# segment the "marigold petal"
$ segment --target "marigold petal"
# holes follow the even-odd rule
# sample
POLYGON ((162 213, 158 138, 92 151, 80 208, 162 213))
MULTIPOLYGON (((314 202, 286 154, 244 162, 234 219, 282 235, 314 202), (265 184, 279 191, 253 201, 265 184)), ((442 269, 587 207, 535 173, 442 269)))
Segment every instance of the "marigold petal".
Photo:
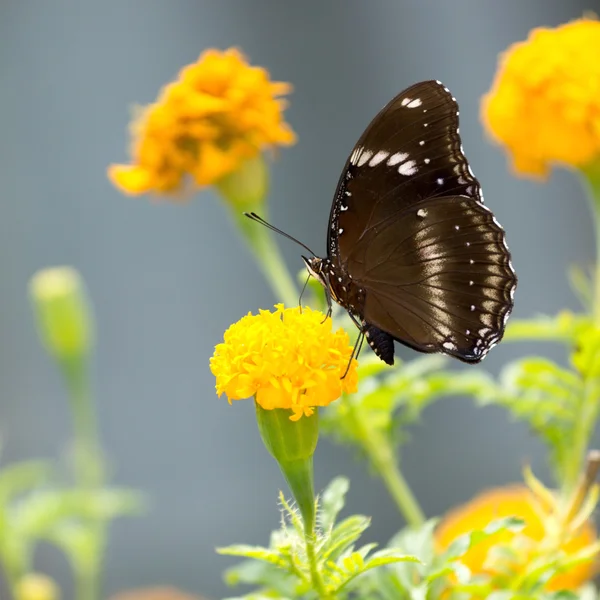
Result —
POLYGON ((138 166, 122 165, 115 164, 108 167, 108 175, 113 184, 126 193, 132 195, 137 195, 145 193, 152 189, 152 176, 150 172, 138 166))
POLYGON ((314 406, 325 406, 339 398, 343 391, 355 391, 357 379, 357 364, 355 359, 348 365, 353 349, 344 330, 332 331, 330 319, 325 319, 323 314, 306 307, 301 310, 297 307, 286 309, 281 305, 277 305, 274 312, 260 310, 259 315, 247 315, 231 326, 224 334, 224 342, 217 345, 210 363, 211 370, 215 376, 217 394, 225 393, 230 400, 254 395, 257 403, 266 410, 277 408, 291 409, 293 419, 312 414, 314 406))

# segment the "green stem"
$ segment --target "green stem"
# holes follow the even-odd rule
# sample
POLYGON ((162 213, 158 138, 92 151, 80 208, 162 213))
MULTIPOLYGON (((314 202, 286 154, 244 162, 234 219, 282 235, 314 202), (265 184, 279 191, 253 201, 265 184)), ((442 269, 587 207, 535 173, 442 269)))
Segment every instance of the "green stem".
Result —
MULTIPOLYGON (((575 425, 571 458, 566 464, 566 471, 563 486, 566 491, 570 491, 576 486, 585 461, 590 438, 593 433, 598 415, 598 382, 592 377, 585 382, 584 393, 575 425)), ((592 211, 595 227, 596 249, 595 279, 594 284, 593 311, 592 315, 595 327, 600 327, 600 166, 592 166, 584 171, 584 177, 592 211)))
POLYGON ((282 302, 287 306, 293 306, 297 304, 299 299, 299 292, 281 254, 279 247, 275 242, 271 233, 267 228, 258 223, 251 221, 235 208, 233 214, 234 219, 254 254, 257 260, 258 264, 278 301, 282 302))
POLYGON ((595 224, 596 254, 595 276, 594 289, 594 306, 593 315, 595 324, 600 327, 600 166, 595 165, 583 171, 587 187, 595 224))
POLYGON ((411 527, 420 527, 425 523, 426 518, 412 491, 398 466, 392 447, 386 439, 374 428, 369 426, 368 420, 360 419, 351 399, 345 398, 349 413, 353 421, 355 429, 359 434, 360 442, 373 467, 383 480, 390 494, 394 500, 400 512, 411 527))
POLYGON ((598 415, 598 387, 595 381, 587 381, 584 390, 584 394, 577 417, 574 429, 571 459, 567 461, 565 470, 563 486, 565 492, 570 493, 577 484, 585 462, 590 439, 593 433, 598 415))
POLYGON ((93 398, 89 378, 89 370, 85 358, 77 357, 60 362, 67 386, 71 412, 73 420, 73 426, 75 461, 75 476, 78 487, 87 489, 101 486, 103 477, 99 436, 93 398))
POLYGON ((309 458, 279 463, 280 467, 297 504, 303 519, 306 552, 313 586, 320 598, 328 598, 329 596, 319 570, 315 547, 316 532, 315 527, 316 522, 313 475, 313 459, 312 454, 309 458))
MULTIPOLYGON (((90 385, 88 364, 85 357, 80 356, 60 362, 67 386, 73 422, 74 448, 74 472, 76 485, 83 492, 89 494, 102 487, 104 483, 104 462, 101 449, 93 396, 90 385)), ((103 521, 92 518, 86 522, 89 554, 81 557, 74 557, 76 600, 98 600, 100 596, 100 584, 102 563, 106 542, 106 526, 103 521)))

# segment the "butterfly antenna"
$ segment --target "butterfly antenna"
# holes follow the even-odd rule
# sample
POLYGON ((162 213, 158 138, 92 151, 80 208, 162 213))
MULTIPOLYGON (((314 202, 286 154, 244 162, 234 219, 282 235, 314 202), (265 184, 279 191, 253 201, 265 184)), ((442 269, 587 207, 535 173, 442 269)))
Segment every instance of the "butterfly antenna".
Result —
POLYGON ((297 239, 272 225, 266 221, 260 216, 253 212, 249 213, 245 212, 243 214, 250 219, 266 227, 272 231, 279 234, 288 239, 294 242, 302 247, 306 250, 314 257, 317 255, 308 247, 297 239))

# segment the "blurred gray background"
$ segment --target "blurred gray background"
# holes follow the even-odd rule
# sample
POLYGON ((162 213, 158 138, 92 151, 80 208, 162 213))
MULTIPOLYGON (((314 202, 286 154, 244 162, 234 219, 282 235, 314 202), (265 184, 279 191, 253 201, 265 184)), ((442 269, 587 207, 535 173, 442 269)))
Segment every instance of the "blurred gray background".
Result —
MULTIPOLYGON (((479 99, 491 84, 498 53, 539 25, 555 25, 600 7, 600 3, 580 0, 328 1, 281 2, 277 0, 129 0, 97 2, 4 0, 0 5, 0 277, 0 426, 4 464, 23 458, 63 455, 70 427, 60 378, 38 343, 27 298, 27 281, 38 268, 70 263, 82 271, 94 301, 99 331, 95 373, 102 431, 118 483, 143 489, 153 501, 146 516, 118 521, 113 528, 106 568, 106 594, 130 587, 169 583, 214 597, 226 594, 220 572, 235 561, 215 555, 214 547, 235 542, 266 543, 269 531, 278 525, 276 496, 283 479, 258 438, 251 401, 230 405, 216 397, 208 361, 225 328, 249 311, 270 307, 275 301, 217 200, 209 191, 184 206, 123 197, 106 180, 106 165, 127 159, 129 106, 153 101, 159 89, 205 48, 239 46, 255 64, 267 66, 275 79, 294 83, 288 119, 300 138, 298 145, 282 151, 273 169, 271 220, 319 251, 325 250, 326 220, 339 172, 356 139, 378 109, 400 90, 418 80, 437 78, 449 86, 461 106, 461 131, 466 152, 485 192, 487 202, 506 229, 520 281, 514 316, 521 317, 578 307, 562 276, 569 264, 593 260, 593 234, 585 201, 575 176, 559 171, 544 185, 511 177, 503 151, 486 141, 479 119, 479 99)), ((429 515, 438 514, 484 488, 520 479, 521 464, 530 459, 538 475, 549 480, 544 451, 523 426, 513 423, 501 409, 476 410, 468 399, 442 402, 429 408, 402 457, 406 475, 429 515)), ((347 510, 375 515, 366 539, 384 542, 403 524, 385 490, 347 450, 321 440, 316 456, 316 482, 318 489, 339 472, 352 478, 347 510)), ((504 344, 495 349, 484 365, 495 372, 508 359, 537 348, 504 344)), ((38 566, 67 582, 68 568, 60 554, 42 549, 38 566)), ((294 271, 302 266, 297 246, 282 241, 285 256, 294 271)), ((542 351, 561 360, 559 349, 548 346, 542 351)))

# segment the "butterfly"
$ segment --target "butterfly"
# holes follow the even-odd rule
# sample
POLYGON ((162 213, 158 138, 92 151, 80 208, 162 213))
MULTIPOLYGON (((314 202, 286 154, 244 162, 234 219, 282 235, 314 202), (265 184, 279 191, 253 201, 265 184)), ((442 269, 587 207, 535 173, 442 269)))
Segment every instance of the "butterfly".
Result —
POLYGON ((376 355, 388 365, 394 363, 394 341, 424 353, 442 352, 467 363, 479 363, 501 339, 513 305, 517 279, 503 229, 485 203, 481 188, 465 157, 459 133, 459 111, 457 101, 440 81, 424 81, 411 86, 396 96, 375 116, 354 147, 344 167, 334 196, 328 224, 326 258, 302 256, 308 270, 325 288, 330 308, 332 299, 346 310, 376 355))

